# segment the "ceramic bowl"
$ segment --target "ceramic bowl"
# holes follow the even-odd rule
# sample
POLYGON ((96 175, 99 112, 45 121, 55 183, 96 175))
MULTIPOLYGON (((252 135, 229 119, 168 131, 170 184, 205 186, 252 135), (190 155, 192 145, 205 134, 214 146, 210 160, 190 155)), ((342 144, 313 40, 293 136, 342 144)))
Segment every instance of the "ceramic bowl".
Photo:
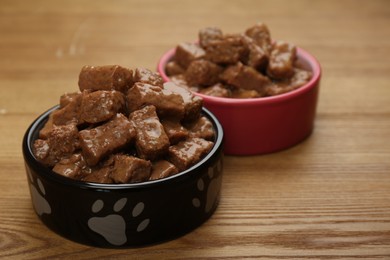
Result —
POLYGON ((104 184, 83 182, 64 177, 55 173, 37 161, 34 157, 32 150, 32 145, 51 112, 58 107, 54 107, 37 118, 28 129, 23 140, 23 148, 28 184, 34 209, 37 215, 47 227, 66 238, 84 244, 100 247, 128 247, 146 245, 172 239, 184 234, 199 226, 209 218, 216 209, 219 201, 223 169, 222 165, 223 155, 222 151, 223 141, 223 133, 222 128, 218 121, 206 108, 201 112, 212 122, 216 133, 215 144, 209 154, 192 167, 176 175, 153 181, 131 184, 104 184))
MULTIPOLYGON (((293 91, 275 96, 247 99, 237 99, 208 96, 200 93, 194 93, 204 99, 204 106, 210 110, 218 119, 222 125, 225 133, 225 153, 232 155, 249 155, 262 154, 274 152, 288 148, 300 142, 310 135, 313 130, 321 76, 321 70, 319 62, 310 54, 301 48, 297 48, 297 53, 298 61, 305 69, 309 70, 314 74, 308 83, 293 91)), ((157 69, 165 81, 169 81, 169 78, 165 72, 165 66, 173 57, 175 53, 174 48, 167 52, 160 58, 157 69)))

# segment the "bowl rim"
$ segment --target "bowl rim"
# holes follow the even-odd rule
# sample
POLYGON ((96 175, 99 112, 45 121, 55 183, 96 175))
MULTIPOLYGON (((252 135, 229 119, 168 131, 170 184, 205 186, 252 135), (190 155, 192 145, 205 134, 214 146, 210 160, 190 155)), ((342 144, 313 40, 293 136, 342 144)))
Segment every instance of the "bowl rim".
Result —
MULTIPOLYGON (((209 103, 228 106, 233 105, 242 106, 265 105, 272 104, 289 100, 301 95, 309 91, 317 85, 320 80, 321 76, 321 68, 320 64, 316 58, 308 52, 300 47, 296 47, 297 51, 297 57, 302 60, 307 62, 310 67, 313 74, 309 82, 298 88, 289 92, 273 96, 267 97, 263 97, 243 99, 234 98, 218 97, 211 96, 202 94, 197 92, 192 92, 194 93, 202 98, 209 103)), ((165 66, 172 58, 175 53, 176 47, 169 50, 163 54, 158 63, 157 68, 158 71, 165 81, 170 81, 169 77, 165 74, 165 66)))
POLYGON ((59 108, 58 104, 43 113, 35 119, 27 129, 23 138, 22 148, 26 167, 32 167, 38 175, 42 175, 43 179, 48 179, 54 182, 67 186, 85 189, 102 190, 116 190, 139 189, 148 189, 162 186, 163 185, 170 185, 173 183, 183 181, 188 178, 193 174, 196 174, 196 169, 204 167, 204 163, 211 159, 219 150, 223 148, 223 140, 224 134, 223 129, 220 123, 214 115, 209 110, 202 106, 202 114, 209 118, 213 125, 216 133, 216 136, 214 141, 214 145, 210 152, 197 163, 184 171, 183 171, 171 176, 155 180, 151 180, 137 183, 119 184, 111 184, 88 182, 72 179, 58 174, 42 164, 34 157, 32 150, 32 143, 33 139, 38 133, 38 127, 46 122, 51 112, 59 108))

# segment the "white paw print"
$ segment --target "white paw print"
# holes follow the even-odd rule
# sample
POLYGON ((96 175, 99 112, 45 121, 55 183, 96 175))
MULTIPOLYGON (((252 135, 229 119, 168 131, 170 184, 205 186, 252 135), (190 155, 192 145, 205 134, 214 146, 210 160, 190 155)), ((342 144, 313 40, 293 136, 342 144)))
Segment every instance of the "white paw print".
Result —
POLYGON ((40 217, 44 214, 51 214, 51 208, 49 204, 45 198, 46 192, 44 186, 39 178, 37 178, 37 183, 38 189, 35 187, 34 182, 33 175, 32 177, 31 173, 29 169, 27 170, 30 181, 30 185, 29 183, 30 188, 33 205, 36 212, 40 217))
MULTIPOLYGON (((222 179, 222 173, 221 175, 222 165, 222 161, 220 160, 217 164, 212 167, 211 166, 208 170, 208 177, 210 181, 208 185, 207 190, 204 189, 206 188, 205 181, 201 178, 199 179, 197 183, 197 190, 200 192, 206 192, 205 211, 205 213, 208 213, 213 207, 214 206, 219 193, 219 189, 218 186, 219 186, 222 179)), ((198 208, 202 206, 201 198, 196 197, 192 199, 192 203, 194 207, 198 208)))
MULTIPOLYGON (((93 217, 88 220, 88 225, 90 229, 97 233, 101 235, 111 244, 117 246, 123 245, 127 242, 126 229, 126 224, 125 220, 121 215, 117 214, 112 214, 102 217, 93 217)), ((114 204, 113 209, 114 212, 119 213, 125 206, 127 202, 127 198, 121 198, 114 204)), ((132 211, 132 217, 136 217, 140 215, 143 211, 145 206, 143 202, 138 202, 140 203, 136 204, 132 211)), ((92 206, 92 212, 97 213, 101 211, 104 206, 104 202, 101 200, 96 200, 92 206)), ((136 231, 141 232, 149 225, 150 219, 144 219, 137 227, 136 231)))

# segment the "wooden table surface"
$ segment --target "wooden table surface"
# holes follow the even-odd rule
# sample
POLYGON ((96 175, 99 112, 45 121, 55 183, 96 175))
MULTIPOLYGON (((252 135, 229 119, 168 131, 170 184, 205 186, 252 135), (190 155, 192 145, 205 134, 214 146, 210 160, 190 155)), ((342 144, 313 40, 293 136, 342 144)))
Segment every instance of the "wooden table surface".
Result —
POLYGON ((390 1, 347 1, 343 0, 311 1, 257 1, 243 0, 151 1, 147 0, 127 1, 44 1, 0 0, 0 206, 0 257, 19 259, 51 257, 56 258, 141 258, 164 259, 204 258, 323 259, 390 259, 390 1), (267 23, 274 39, 284 39, 307 50, 317 57, 322 66, 323 74, 314 133, 302 143, 284 151, 266 155, 243 157, 226 156, 221 203, 212 218, 194 231, 175 240, 147 247, 126 249, 99 249, 71 242, 50 231, 40 221, 33 210, 28 189, 21 148, 22 137, 29 124, 43 111, 56 104, 61 94, 77 90, 78 73, 83 65, 117 64, 133 68, 140 67, 155 69, 158 58, 167 50, 181 42, 195 39, 199 29, 210 25, 220 27, 226 32, 240 32, 258 21, 267 23))

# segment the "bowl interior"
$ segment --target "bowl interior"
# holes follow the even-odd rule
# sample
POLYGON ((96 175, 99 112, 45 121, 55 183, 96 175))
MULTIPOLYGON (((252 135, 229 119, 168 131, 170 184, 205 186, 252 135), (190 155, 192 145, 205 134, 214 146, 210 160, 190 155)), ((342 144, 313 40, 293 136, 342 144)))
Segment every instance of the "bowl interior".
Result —
MULTIPOLYGON (((306 51, 298 47, 297 48, 297 63, 305 69, 309 70, 313 73, 312 77, 309 82, 302 86, 292 91, 278 95, 269 97, 264 97, 244 99, 229 98, 219 97, 210 96, 195 92, 194 93, 199 96, 206 100, 206 102, 218 104, 223 105, 241 105, 245 106, 250 105, 257 105, 261 103, 265 104, 270 103, 281 101, 292 98, 305 92, 312 88, 319 82, 321 75, 321 68, 319 63, 316 58, 306 51)), ((170 80, 165 71, 165 67, 168 62, 171 61, 175 53, 175 48, 172 48, 163 55, 160 59, 157 68, 158 71, 165 81, 170 81, 170 80)))
POLYGON ((123 184, 107 184, 87 182, 71 179, 58 174, 52 171, 52 170, 38 162, 34 156, 32 147, 33 143, 38 137, 40 129, 42 128, 47 121, 50 114, 60 106, 57 105, 40 115, 29 127, 24 137, 23 144, 23 151, 25 158, 32 167, 44 177, 52 181, 82 188, 97 189, 102 189, 102 188, 110 190, 136 188, 149 188, 162 185, 169 185, 173 182, 178 181, 183 178, 187 178, 187 175, 193 174, 194 170, 206 162, 222 148, 223 134, 222 126, 213 114, 205 108, 202 108, 202 115, 206 116, 212 123, 215 131, 214 145, 211 151, 197 163, 189 168, 177 174, 165 178, 137 183, 123 184))

